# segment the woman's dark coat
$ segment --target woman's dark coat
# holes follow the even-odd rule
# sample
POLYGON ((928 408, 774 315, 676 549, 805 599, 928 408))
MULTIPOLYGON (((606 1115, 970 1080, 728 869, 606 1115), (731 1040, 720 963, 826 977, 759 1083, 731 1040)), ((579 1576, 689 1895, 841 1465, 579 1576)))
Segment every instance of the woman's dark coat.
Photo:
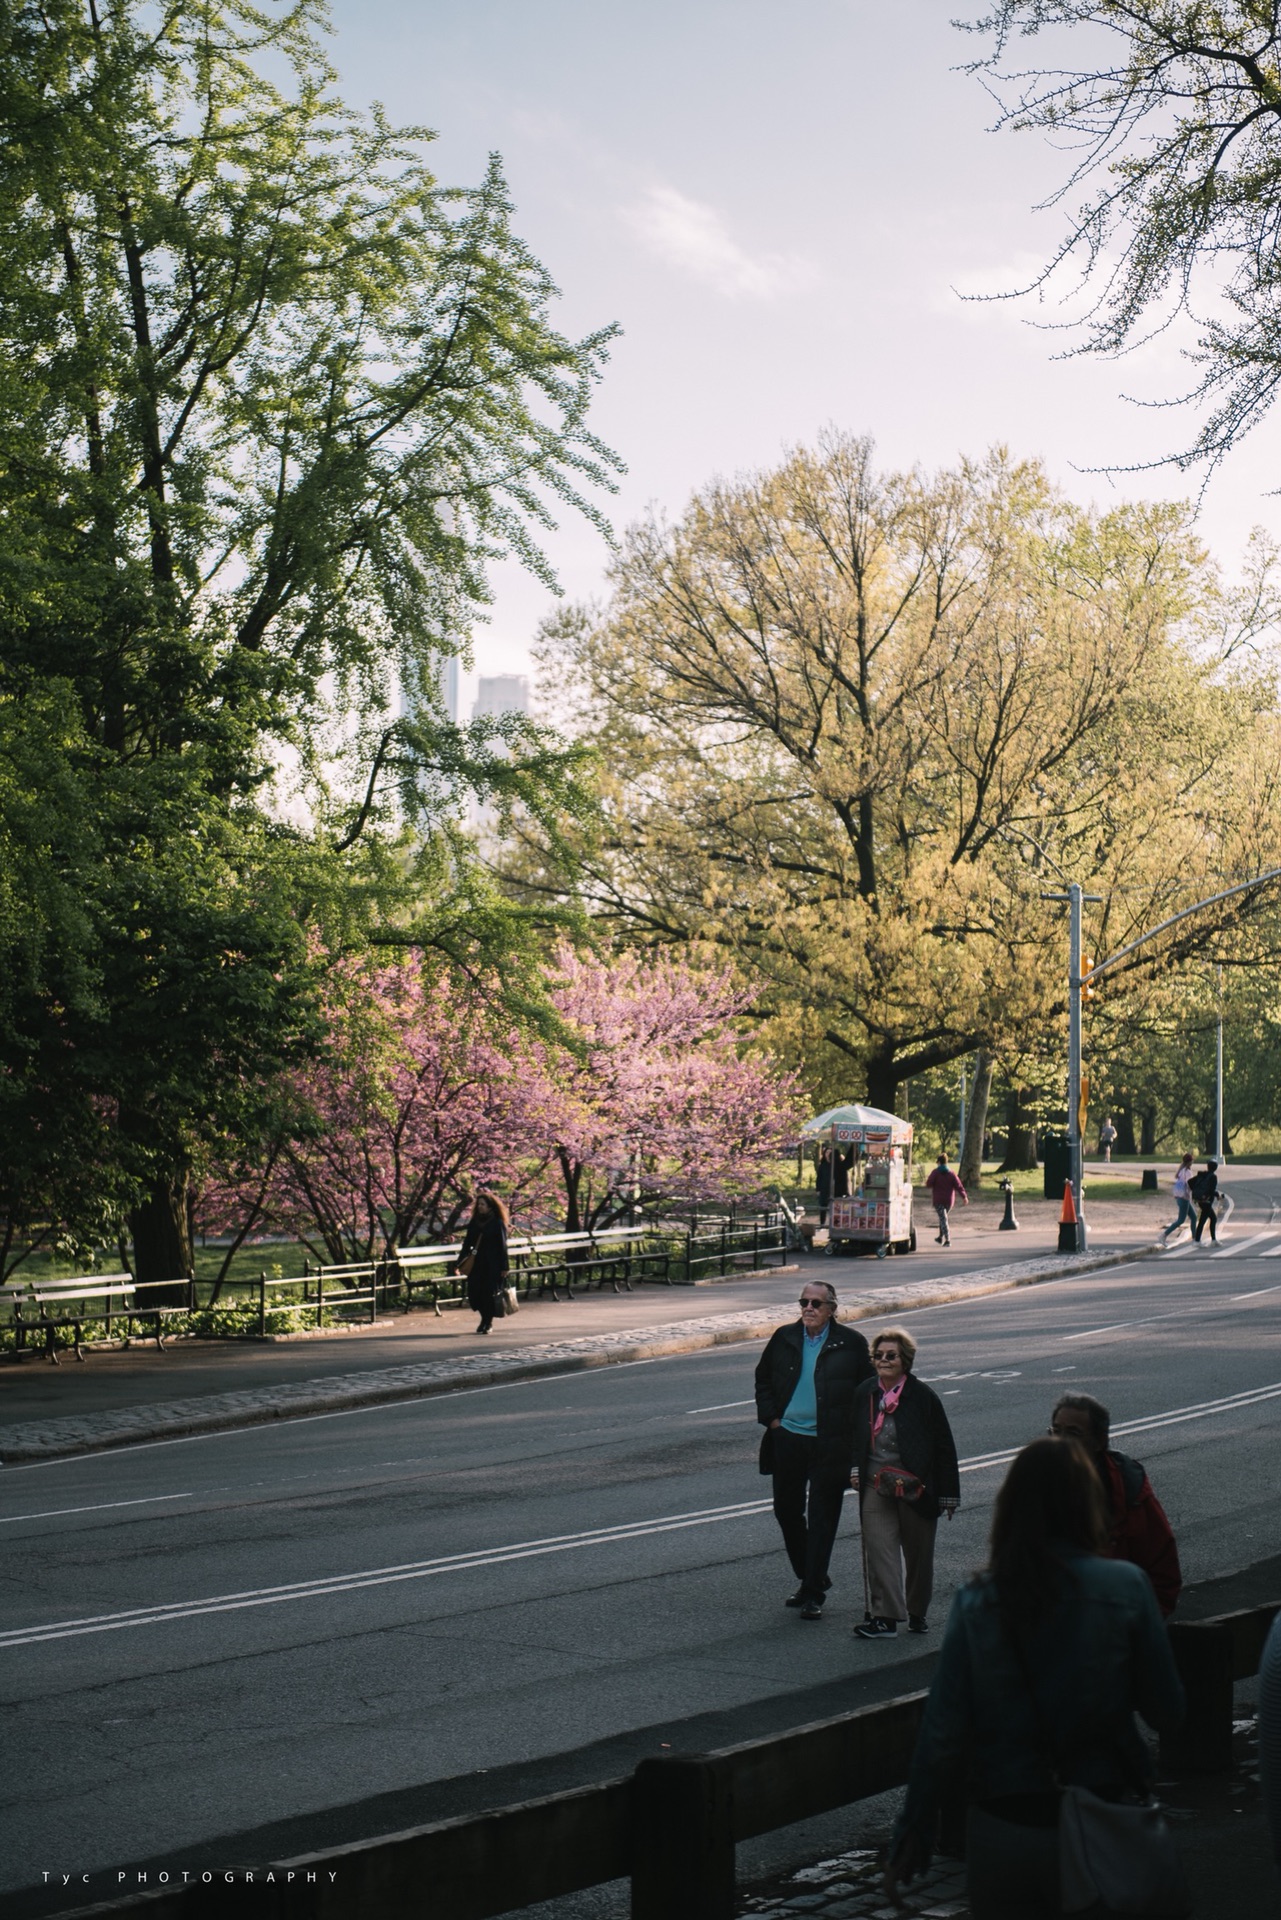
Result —
POLYGON ((825 1208, 831 1200, 833 1174, 831 1156, 825 1156, 819 1160, 816 1170, 815 1184, 820 1204, 825 1208))
MULTIPOLYGON (((926 1491, 913 1509, 925 1519, 938 1519, 941 1498, 960 1499, 959 1470, 954 1440, 940 1398, 922 1381, 909 1373, 896 1411, 896 1428, 899 1456, 903 1467, 924 1481, 926 1491)), ((854 1412, 855 1466, 863 1495, 870 1491, 870 1460, 872 1448, 872 1426, 880 1395, 879 1381, 874 1379, 860 1387, 854 1412)))
MULTIPOLYGON (((859 1331, 832 1320, 816 1362, 814 1376, 819 1444, 847 1463, 852 1459, 854 1439, 854 1411, 858 1388, 873 1373, 867 1341, 859 1331)), ((782 1419, 801 1376, 805 1329, 802 1321, 777 1328, 765 1348, 755 1372, 755 1395, 758 1421, 769 1430, 771 1421, 782 1419)), ((770 1472, 772 1464, 772 1434, 768 1430, 762 1442, 761 1472, 770 1472)))
POLYGON ((506 1230, 500 1217, 492 1212, 474 1213, 467 1227, 459 1259, 475 1249, 475 1259, 467 1280, 468 1305, 484 1317, 491 1316, 496 1294, 505 1286, 509 1266, 506 1230))

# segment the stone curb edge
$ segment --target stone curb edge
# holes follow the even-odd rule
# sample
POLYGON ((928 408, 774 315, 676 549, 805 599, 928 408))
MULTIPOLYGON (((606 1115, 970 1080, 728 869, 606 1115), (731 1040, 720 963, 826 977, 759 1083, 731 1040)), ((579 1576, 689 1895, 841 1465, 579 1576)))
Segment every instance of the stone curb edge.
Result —
MULTIPOLYGON (((768 1314, 725 1316, 733 1324, 683 1333, 668 1328, 624 1346, 555 1353, 543 1359, 526 1359, 516 1352, 508 1363, 467 1369, 461 1364, 435 1378, 409 1382, 369 1381, 368 1386, 335 1391, 330 1383, 317 1381, 314 1393, 280 1388, 275 1399, 215 1409, 174 1419, 124 1424, 95 1433, 56 1435, 24 1442, 18 1427, 10 1444, 0 1432, 0 1466, 20 1465, 122 1448, 135 1444, 266 1425, 279 1419, 302 1418, 502 1385, 510 1381, 562 1375, 746 1342, 767 1335, 780 1324, 776 1309, 768 1314)), ((1022 1263, 1024 1271, 994 1268, 954 1280, 908 1283, 921 1292, 884 1291, 871 1299, 866 1295, 838 1316, 844 1321, 857 1321, 961 1302, 1133 1262, 1150 1255, 1159 1242, 1135 1248, 1022 1263)))

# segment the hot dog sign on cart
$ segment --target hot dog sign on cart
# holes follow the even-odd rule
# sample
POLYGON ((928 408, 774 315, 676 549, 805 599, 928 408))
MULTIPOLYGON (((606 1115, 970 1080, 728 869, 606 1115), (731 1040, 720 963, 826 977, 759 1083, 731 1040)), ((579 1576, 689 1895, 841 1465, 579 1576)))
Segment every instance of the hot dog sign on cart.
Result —
POLYGON ((827 1110, 808 1123, 802 1131, 802 1141, 830 1144, 834 1166, 838 1155, 847 1160, 848 1197, 833 1197, 829 1211, 829 1251, 837 1252, 844 1243, 874 1247, 878 1254, 915 1252, 916 1236, 912 1221, 911 1168, 913 1129, 910 1123, 882 1110, 854 1104, 827 1110))

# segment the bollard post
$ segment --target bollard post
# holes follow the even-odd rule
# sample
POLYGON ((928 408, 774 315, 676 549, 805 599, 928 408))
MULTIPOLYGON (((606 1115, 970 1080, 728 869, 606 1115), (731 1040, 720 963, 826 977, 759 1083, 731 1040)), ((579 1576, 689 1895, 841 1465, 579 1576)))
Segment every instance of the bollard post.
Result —
POLYGON ((1231 1768, 1234 1700, 1234 1667, 1232 1626, 1218 1623, 1175 1622, 1168 1628, 1174 1658, 1186 1692, 1187 1710, 1185 1719, 1178 1731, 1160 1736, 1160 1756, 1163 1769, 1203 1773, 1227 1771, 1231 1768))
POLYGON ((1157 1168, 1143 1169, 1141 1180, 1141 1191, 1148 1192, 1155 1192, 1159 1190, 1157 1168))
POLYGON ((637 1765, 632 1781, 632 1847, 631 1920, 735 1920, 736 1896, 731 1763, 695 1755, 644 1759, 637 1765))
POLYGON ((1011 1181, 1007 1177, 1001 1181, 1000 1186, 1004 1196, 1004 1214, 998 1229, 1002 1231, 1018 1230, 1018 1224, 1013 1211, 1013 1189, 1011 1181))

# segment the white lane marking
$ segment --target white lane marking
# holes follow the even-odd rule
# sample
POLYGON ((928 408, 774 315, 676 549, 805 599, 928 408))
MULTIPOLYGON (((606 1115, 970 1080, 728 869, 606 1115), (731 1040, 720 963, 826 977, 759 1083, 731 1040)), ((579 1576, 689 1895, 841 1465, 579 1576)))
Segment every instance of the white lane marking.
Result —
POLYGON ((1177 1317, 1186 1317, 1200 1312, 1213 1311, 1217 1303, 1207 1303, 1194 1308, 1181 1309, 1143 1318, 1116 1323, 1111 1323, 1091 1329, 1085 1330, 1063 1337, 1065 1343, 1112 1331, 1147 1325, 1177 1317))
MULTIPOLYGON (((770 1511, 771 1501, 757 1500, 521 1543, 495 1549, 481 1549, 428 1561, 321 1577, 312 1580, 103 1615, 0 1632, 0 1649, 111 1631, 336 1594, 456 1572, 465 1572, 593 1546, 604 1546, 727 1521, 758 1518, 770 1511)), ((1248 1409, 1281 1397, 1281 1382, 1215 1400, 1142 1417, 1113 1427, 1114 1436, 1128 1435, 1248 1409)), ((969 1458, 959 1464, 962 1473, 1008 1464, 1020 1449, 1014 1448, 969 1458)))
MULTIPOLYGON (((1240 1411, 1281 1397, 1281 1382, 1247 1391, 1240 1394, 1140 1418, 1113 1426, 1111 1432, 1114 1437, 1161 1429, 1192 1421, 1240 1411)), ((1021 1449, 1017 1447, 971 1458, 960 1463, 960 1472, 967 1472, 1008 1464, 1021 1449)))
POLYGON ((608 1545, 725 1521, 757 1517, 770 1512, 771 1501, 757 1500, 572 1534, 518 1543, 492 1550, 483 1549, 436 1559, 215 1596, 202 1600, 170 1603, 0 1633, 0 1649, 263 1606, 322 1597, 460 1571, 469 1571, 593 1546, 608 1545))
POLYGON ((1281 1257, 1281 1246, 1271 1248, 1265 1253, 1258 1257, 1270 1258, 1281 1257))
POLYGON ((687 1410, 687 1415, 706 1413, 723 1410, 736 1409, 754 1405, 755 1401, 750 1399, 729 1403, 720 1403, 716 1405, 687 1410))
MULTIPOLYGON (((1231 1297, 1232 1301, 1247 1300, 1273 1293, 1281 1290, 1281 1283, 1272 1286, 1243 1293, 1231 1297)), ((1276 1250, 1281 1254, 1281 1249, 1276 1250)))
POLYGON ((1218 1250, 1210 1255, 1211 1258, 1219 1258, 1232 1257, 1246 1252, 1263 1241, 1275 1238, 1281 1229, 1271 1228, 1263 1231, 1242 1242, 1235 1242, 1229 1247, 1218 1250))
POLYGON ((182 1492, 161 1496, 154 1496, 27 1514, 11 1515, 0 1518, 0 1525, 13 1524, 24 1521, 81 1514, 147 1504, 155 1504, 198 1497, 194 1492, 182 1492))
POLYGON ((1203 1243, 1194 1239, 1190 1239, 1185 1243, 1178 1247, 1177 1250, 1164 1252, 1158 1256, 1163 1262, 1182 1258, 1202 1251, 1203 1243))

